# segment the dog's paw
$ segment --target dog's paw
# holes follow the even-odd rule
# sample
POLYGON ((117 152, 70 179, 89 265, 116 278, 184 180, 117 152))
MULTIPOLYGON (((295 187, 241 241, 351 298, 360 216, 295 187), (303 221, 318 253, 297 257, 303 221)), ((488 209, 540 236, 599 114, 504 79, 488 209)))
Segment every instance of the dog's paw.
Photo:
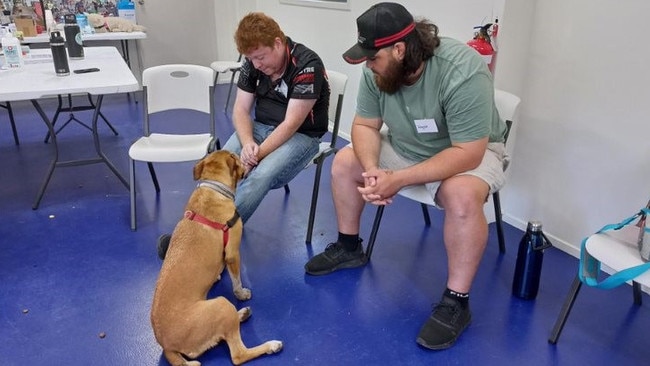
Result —
POLYGON ((237 299, 240 300, 248 300, 250 299, 252 295, 250 289, 246 288, 240 288, 242 289, 238 289, 234 290, 234 294, 237 299))
POLYGON ((244 307, 237 311, 238 314, 240 323, 245 321, 252 315, 252 311, 250 307, 244 307))
POLYGON ((283 346, 283 345, 282 341, 274 340, 266 342, 267 345, 269 345, 269 349, 267 352, 267 354, 271 354, 280 352, 282 350, 283 346))

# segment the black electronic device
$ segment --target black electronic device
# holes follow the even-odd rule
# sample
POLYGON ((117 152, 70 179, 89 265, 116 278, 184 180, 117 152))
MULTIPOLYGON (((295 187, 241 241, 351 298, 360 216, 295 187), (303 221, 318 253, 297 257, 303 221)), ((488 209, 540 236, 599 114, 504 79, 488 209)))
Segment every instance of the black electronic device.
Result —
POLYGON ((86 69, 80 69, 74 70, 72 71, 76 74, 81 74, 86 73, 97 72, 101 70, 98 68, 88 68, 86 69))

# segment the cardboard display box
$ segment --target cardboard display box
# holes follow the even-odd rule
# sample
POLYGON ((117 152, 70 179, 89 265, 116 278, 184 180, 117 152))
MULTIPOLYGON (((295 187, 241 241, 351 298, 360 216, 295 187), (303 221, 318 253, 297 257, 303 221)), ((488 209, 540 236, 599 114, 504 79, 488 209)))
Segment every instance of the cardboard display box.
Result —
POLYGON ((14 19, 15 24, 17 30, 23 32, 23 36, 28 37, 37 36, 36 21, 32 18, 19 18, 14 19))

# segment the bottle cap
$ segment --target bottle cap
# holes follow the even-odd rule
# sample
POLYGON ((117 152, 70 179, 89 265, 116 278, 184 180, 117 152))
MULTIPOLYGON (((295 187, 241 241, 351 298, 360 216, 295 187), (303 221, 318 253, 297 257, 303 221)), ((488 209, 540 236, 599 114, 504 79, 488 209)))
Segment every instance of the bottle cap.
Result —
POLYGON ((537 232, 542 231, 542 222, 540 221, 534 220, 528 222, 527 229, 528 231, 537 232))
POLYGON ((50 37, 50 42, 58 43, 59 42, 64 42, 64 40, 59 31, 52 31, 50 37))
POLYGON ((67 24, 77 24, 76 15, 72 13, 70 13, 64 15, 64 23, 67 24))

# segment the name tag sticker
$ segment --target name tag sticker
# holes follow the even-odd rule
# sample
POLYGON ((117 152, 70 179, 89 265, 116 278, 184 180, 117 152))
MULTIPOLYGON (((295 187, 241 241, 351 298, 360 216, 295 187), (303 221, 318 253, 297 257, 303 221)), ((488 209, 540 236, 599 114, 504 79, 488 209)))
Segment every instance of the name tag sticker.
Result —
POLYGON ((436 123, 434 119, 418 119, 413 122, 415 122, 415 126, 418 133, 434 133, 438 132, 437 124, 436 123))

